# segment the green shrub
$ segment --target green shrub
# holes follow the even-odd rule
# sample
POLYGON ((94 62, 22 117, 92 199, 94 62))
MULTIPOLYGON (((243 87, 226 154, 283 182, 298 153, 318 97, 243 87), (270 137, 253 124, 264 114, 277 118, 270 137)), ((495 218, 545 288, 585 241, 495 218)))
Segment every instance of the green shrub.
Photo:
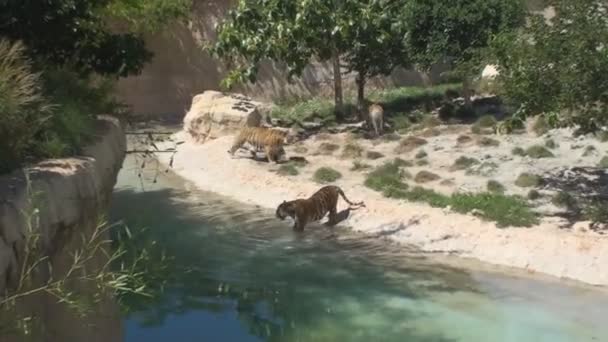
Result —
POLYGON ((536 200, 542 197, 541 196, 541 195, 537 190, 533 189, 529 191, 527 197, 531 200, 536 200))
POLYGON ((425 158, 429 155, 423 150, 422 150, 418 152, 415 156, 416 159, 420 159, 425 158))
POLYGON ((541 185, 542 183, 542 179, 540 176, 529 173, 524 172, 519 175, 515 182, 515 185, 521 187, 537 187, 541 185))
POLYGON ((399 144, 395 149, 395 152, 400 154, 410 152, 421 146, 425 145, 429 142, 424 139, 412 136, 411 136, 402 140, 399 144))
POLYGON ((404 160, 404 159, 399 158, 395 158, 393 163, 399 167, 412 167, 414 166, 413 162, 404 160))
POLYGON ((35 139, 38 133, 44 130, 51 118, 51 108, 42 92, 42 86, 40 74, 33 72, 30 62, 25 56, 25 47, 20 43, 12 44, 3 38, 0 42, 0 173, 4 173, 18 166, 32 151, 36 144, 35 139))
POLYGON ((289 123, 300 123, 304 121, 309 121, 315 119, 319 119, 322 123, 327 125, 335 123, 334 104, 331 100, 324 98, 314 98, 304 101, 299 101, 294 104, 278 105, 274 107, 270 113, 271 117, 287 121, 289 123))
POLYGON ((429 165, 429 163, 428 159, 419 159, 417 160, 416 161, 416 166, 425 166, 429 165))
POLYGON ((327 155, 331 155, 341 147, 339 145, 332 143, 324 142, 319 145, 319 147, 317 152, 318 154, 327 155))
MULTIPOLYGON (((605 18, 605 3, 601 1, 586 1, 556 0, 550 2, 558 15, 555 20, 548 20, 540 13, 530 15, 527 25, 522 26, 522 32, 505 32, 492 39, 493 56, 497 57, 494 63, 501 66, 497 78, 503 91, 502 95, 519 105, 518 112, 524 116, 535 115, 541 113, 554 113, 560 123, 572 126, 577 126, 583 131, 591 131, 608 123, 608 118, 606 114, 608 83, 597 81, 603 79, 608 71, 608 59, 603 47, 608 45, 608 22, 605 18), (581 55, 582 46, 586 46, 585 54, 581 55)), ((547 128, 543 128, 539 133, 545 132, 547 128)))
POLYGON ((564 191, 561 191, 557 193, 552 197, 551 201, 555 206, 563 208, 575 208, 577 203, 574 197, 568 193, 564 191))
POLYGON ((476 141, 479 146, 488 147, 495 147, 500 145, 500 143, 498 140, 487 137, 482 137, 476 141))
POLYGON ((519 147, 515 147, 514 149, 513 147, 512 153, 513 155, 522 156, 526 156, 526 152, 523 148, 519 147))
POLYGON ((423 171, 418 172, 414 178, 415 183, 427 183, 436 181, 440 179, 440 176, 431 172, 423 170, 423 171))
POLYGON ((493 193, 497 193, 501 194, 505 192, 506 190, 504 186, 499 182, 495 180, 489 180, 487 183, 487 188, 488 192, 493 193))
POLYGON ((382 158, 385 156, 381 153, 376 151, 368 151, 366 154, 366 158, 372 160, 374 160, 382 158))
POLYGON ((277 172, 279 175, 288 176, 286 175, 292 176, 296 176, 300 173, 299 172, 297 168, 294 164, 291 164, 287 163, 289 164, 284 164, 280 166, 277 172))
POLYGON ((598 165, 601 168, 608 168, 608 156, 604 156, 600 161, 598 165))
POLYGON ((467 135, 461 135, 457 137, 457 143, 460 144, 466 144, 473 141, 473 138, 467 135))
POLYGON ((355 143, 349 143, 343 147, 342 154, 342 158, 360 158, 362 155, 364 150, 361 146, 355 143))
POLYGON ((412 126, 412 124, 409 118, 404 114, 398 114, 387 120, 390 122, 393 129, 398 132, 403 133, 407 132, 412 126))
POLYGON ((457 193, 452 196, 450 203, 453 210, 463 213, 468 213, 474 210, 480 211, 480 216, 488 220, 495 221, 499 227, 505 227, 509 226, 520 227, 528 227, 538 223, 538 215, 534 213, 524 199, 516 196, 508 196, 500 194, 483 193, 479 194, 463 194, 457 193))
POLYGON ((477 164, 480 162, 478 160, 474 158, 470 158, 465 156, 462 156, 457 159, 456 159, 454 163, 451 167, 450 170, 452 171, 463 170, 468 168, 472 166, 473 165, 477 164))
POLYGON ((322 167, 318 169, 317 169, 314 174, 313 176, 313 180, 318 183, 323 184, 330 183, 334 182, 342 177, 341 173, 331 168, 327 167, 322 167))
POLYGON ((545 147, 546 147, 550 149, 554 149, 558 147, 557 143, 552 139, 549 139, 545 141, 545 147))
POLYGON ((382 192, 386 190, 397 189, 403 190, 407 188, 406 184, 401 181, 404 177, 403 173, 396 162, 386 162, 368 174, 364 183, 365 186, 374 190, 382 192))
POLYGON ((538 159, 545 158, 551 158, 555 155, 543 146, 539 145, 535 145, 530 147, 524 151, 526 155, 532 158, 538 159))
POLYGON ((583 214, 584 218, 594 223, 608 223, 608 204, 604 201, 595 201, 585 206, 583 210, 583 214))

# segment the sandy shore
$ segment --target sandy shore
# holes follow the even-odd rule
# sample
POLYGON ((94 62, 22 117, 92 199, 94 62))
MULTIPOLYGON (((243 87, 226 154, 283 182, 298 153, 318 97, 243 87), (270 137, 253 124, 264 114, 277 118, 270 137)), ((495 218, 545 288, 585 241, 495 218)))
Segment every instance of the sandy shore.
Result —
MULTIPOLYGON (((320 166, 330 166, 342 172, 344 177, 336 182, 352 201, 364 200, 368 207, 356 211, 340 225, 350 226, 356 231, 401 243, 414 245, 426 252, 441 253, 473 258, 487 263, 518 268, 595 285, 608 285, 608 238, 589 231, 559 229, 558 221, 545 219, 537 227, 498 229, 494 223, 484 221, 474 216, 455 213, 445 209, 432 208, 427 205, 383 198, 380 194, 364 187, 361 173, 351 172, 352 161, 333 156, 306 154, 310 164, 297 176, 280 176, 275 173, 279 166, 244 158, 230 158, 227 153, 233 137, 223 137, 201 145, 188 142, 180 131, 173 140, 186 142, 179 145, 173 163, 173 171, 203 189, 234 198, 240 201, 273 209, 284 200, 308 197, 321 186, 311 180, 312 173, 320 166)), ((169 164, 170 154, 160 153, 157 158, 164 164, 169 164)), ((383 147, 375 146, 376 150, 384 148, 388 151, 392 146, 383 147)), ((285 221, 286 230, 291 227, 291 222, 285 221)), ((340 208, 346 208, 345 203, 340 200, 340 208)), ((166 143, 165 147, 173 147, 173 143, 166 143)))

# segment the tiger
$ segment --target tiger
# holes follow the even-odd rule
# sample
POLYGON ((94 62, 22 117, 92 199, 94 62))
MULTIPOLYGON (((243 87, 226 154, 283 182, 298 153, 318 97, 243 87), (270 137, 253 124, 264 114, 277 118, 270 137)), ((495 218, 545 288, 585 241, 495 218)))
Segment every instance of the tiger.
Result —
POLYGON ((288 132, 264 127, 243 127, 239 133, 235 138, 232 146, 228 153, 233 156, 235 152, 245 144, 249 143, 253 148, 249 150, 254 158, 256 156, 258 151, 262 149, 265 153, 267 158, 270 162, 278 163, 281 157, 285 155, 285 151, 283 145, 287 138, 288 132))
POLYGON ((368 113, 369 111, 369 120, 375 132, 376 136, 380 136, 382 134, 384 121, 383 123, 383 116, 384 114, 383 109, 380 105, 376 104, 372 104, 369 108, 368 113))
POLYGON ((323 187, 307 199, 298 199, 290 201, 284 201, 276 208, 276 217, 282 220, 289 216, 295 220, 293 229, 297 231, 303 231, 305 226, 309 223, 319 221, 329 212, 328 225, 332 226, 338 223, 337 216, 337 206, 338 196, 340 196, 350 205, 349 209, 357 209, 365 206, 364 202, 352 203, 346 196, 340 187, 332 185, 328 185, 323 187))

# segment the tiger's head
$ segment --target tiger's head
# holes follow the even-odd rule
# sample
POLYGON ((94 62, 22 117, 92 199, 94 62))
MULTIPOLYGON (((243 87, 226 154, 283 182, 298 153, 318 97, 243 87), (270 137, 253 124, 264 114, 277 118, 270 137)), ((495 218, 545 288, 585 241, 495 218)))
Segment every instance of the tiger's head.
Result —
POLYGON ((295 214, 295 210, 293 201, 287 202, 288 201, 284 201, 277 207, 276 212, 276 217, 282 220, 285 220, 288 216, 292 218, 295 214))

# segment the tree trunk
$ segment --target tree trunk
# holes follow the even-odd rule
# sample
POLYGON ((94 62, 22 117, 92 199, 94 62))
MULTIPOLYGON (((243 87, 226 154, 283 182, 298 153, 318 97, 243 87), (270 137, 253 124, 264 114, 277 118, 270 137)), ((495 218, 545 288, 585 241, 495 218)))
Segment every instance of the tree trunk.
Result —
POLYGON ((359 120, 366 120, 365 110, 366 112, 365 103, 365 90, 366 76, 364 72, 359 72, 356 79, 357 89, 357 109, 359 120))
POLYGON ((335 110, 336 121, 341 121, 344 117, 343 93, 342 86, 342 79, 341 74, 339 53, 335 48, 332 57, 333 68, 334 82, 334 88, 335 110))

